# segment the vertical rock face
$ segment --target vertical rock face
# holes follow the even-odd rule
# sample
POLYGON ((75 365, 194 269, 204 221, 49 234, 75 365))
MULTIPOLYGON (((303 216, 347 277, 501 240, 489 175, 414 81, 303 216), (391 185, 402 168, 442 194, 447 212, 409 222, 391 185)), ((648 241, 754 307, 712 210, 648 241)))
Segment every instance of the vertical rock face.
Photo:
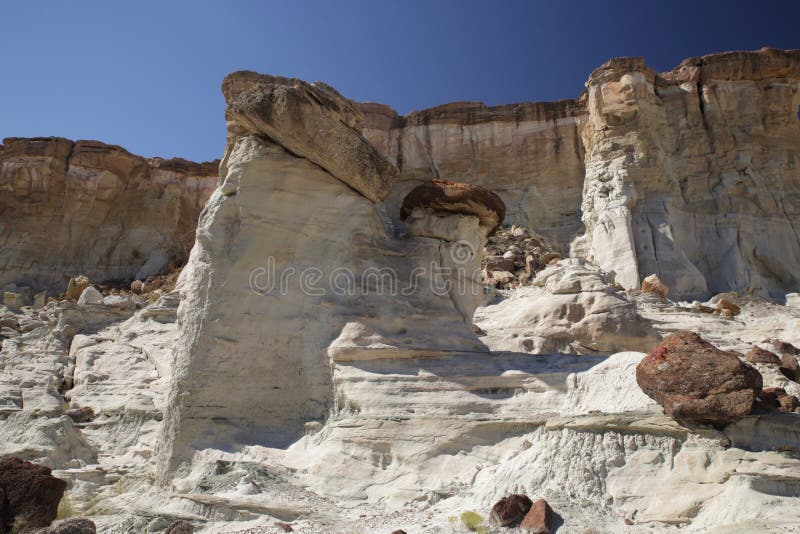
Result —
POLYGON ((216 162, 199 164, 177 159, 146 159, 129 153, 122 148, 93 141, 71 141, 60 138, 8 138, 0 146, 0 231, 4 239, 0 253, 0 286, 16 283, 63 292, 71 275, 84 274, 95 280, 141 277, 156 273, 171 262, 183 263, 193 243, 197 217, 217 180, 216 162))
POLYGON ((489 107, 477 102, 453 103, 401 116, 387 106, 370 103, 358 105, 364 115, 363 135, 400 170, 398 189, 402 195, 418 180, 440 179, 462 181, 491 188, 501 196, 508 209, 507 222, 529 226, 566 250, 570 241, 582 231, 579 208, 584 176, 583 149, 580 138, 580 122, 585 120, 586 110, 582 100, 565 100, 557 102, 527 103, 489 107))
POLYGON ((477 256, 487 234, 503 216, 480 204, 475 211, 417 202, 411 215, 417 227, 406 240, 393 239, 384 226, 377 203, 391 187, 395 171, 350 124, 359 112, 328 86, 248 73, 232 73, 222 85, 227 100, 228 142, 221 166, 225 176, 200 218, 195 247, 179 282, 182 300, 179 312, 180 333, 175 350, 175 365, 161 457, 165 473, 198 448, 253 443, 283 448, 303 435, 305 424, 324 421, 339 400, 332 376, 336 362, 415 357, 458 351, 487 351, 471 331, 471 316, 482 295, 477 256), (323 134, 309 136, 306 124, 323 134), (462 265, 474 267, 474 273, 457 269, 462 265))
POLYGON ((627 287, 636 287, 643 276, 655 272, 677 296, 689 296, 743 289, 764 295, 782 294, 800 284, 796 267, 800 262, 800 169, 797 162, 800 143, 800 51, 763 50, 756 52, 734 52, 688 59, 675 70, 657 75, 638 58, 613 59, 592 73, 587 84, 589 119, 582 133, 586 154, 586 178, 584 184, 582 210, 591 254, 604 269, 617 271, 617 280, 627 287))

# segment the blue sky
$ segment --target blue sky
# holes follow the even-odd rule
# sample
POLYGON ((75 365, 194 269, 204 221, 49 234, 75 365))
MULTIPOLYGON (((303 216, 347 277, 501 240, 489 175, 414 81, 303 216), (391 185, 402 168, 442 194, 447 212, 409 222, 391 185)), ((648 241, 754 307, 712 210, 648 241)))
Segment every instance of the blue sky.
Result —
POLYGON ((350 99, 387 103, 403 113, 452 101, 477 100, 492 104, 577 97, 590 71, 613 56, 642 55, 655 70, 668 70, 687 57, 731 49, 800 48, 800 1, 657 1, 481 1, 390 0, 268 1, 63 1, 19 0, 0 3, 0 137, 60 135, 74 139, 95 139, 119 145, 142 155, 208 160, 220 157, 224 144, 224 102, 220 92, 221 79, 229 72, 244 69, 328 82, 350 99))

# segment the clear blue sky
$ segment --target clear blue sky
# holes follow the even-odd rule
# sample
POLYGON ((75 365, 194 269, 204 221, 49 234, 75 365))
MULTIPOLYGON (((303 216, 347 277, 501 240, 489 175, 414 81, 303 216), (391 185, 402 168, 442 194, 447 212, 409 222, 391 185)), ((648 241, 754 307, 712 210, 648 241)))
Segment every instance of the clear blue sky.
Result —
POLYGON ((220 92, 221 79, 231 71, 245 69, 327 82, 352 99, 387 103, 403 113, 456 100, 477 100, 492 104, 577 97, 590 71, 613 56, 640 55, 656 70, 670 69, 686 57, 733 49, 800 48, 800 1, 623 0, 619 1, 385 0, 341 1, 206 1, 64 1, 16 0, 0 4, 0 137, 57 135, 77 139, 96 139, 116 144, 143 155, 207 160, 219 157, 224 145, 224 102, 220 92))

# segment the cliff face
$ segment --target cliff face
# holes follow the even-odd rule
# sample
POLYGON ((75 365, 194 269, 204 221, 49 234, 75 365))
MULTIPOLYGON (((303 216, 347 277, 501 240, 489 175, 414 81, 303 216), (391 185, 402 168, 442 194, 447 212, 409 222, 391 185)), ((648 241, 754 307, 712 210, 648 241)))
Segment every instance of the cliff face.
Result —
POLYGON ((642 59, 614 59, 593 72, 587 84, 589 119, 581 133, 587 156, 582 208, 589 252, 604 269, 617 271, 620 283, 635 288, 643 277, 656 272, 677 296, 693 296, 735 290, 777 295, 800 286, 800 170, 797 163, 800 146, 800 51, 763 50, 756 52, 735 52, 688 59, 674 70, 658 75, 644 65, 642 59))
POLYGON ((738 289, 775 297, 800 286, 796 267, 800 261, 800 172, 796 164, 800 147, 800 52, 765 49, 755 52, 734 52, 689 59, 672 71, 656 75, 640 58, 615 58, 593 72, 587 83, 587 92, 578 100, 487 107, 479 103, 455 103, 401 116, 380 104, 362 104, 364 134, 400 171, 400 180, 454 179, 490 187, 502 196, 508 207, 507 223, 526 223, 572 255, 592 257, 603 269, 616 271, 624 287, 637 287, 643 277, 656 272, 673 290, 673 296, 689 297, 738 289))
POLYGON ((69 276, 84 274, 94 281, 139 278, 159 272, 171 262, 179 264, 185 261, 193 244, 197 217, 218 180, 216 161, 200 164, 178 159, 146 159, 129 153, 122 148, 93 141, 72 141, 61 138, 8 138, 0 146, 0 228, 3 245, 0 251, 0 287, 9 283, 17 283, 58 292, 64 289, 69 276))
POLYGON ((400 170, 399 192, 403 193, 417 181, 435 178, 466 182, 491 188, 499 194, 507 206, 507 222, 529 225, 563 248, 582 231, 579 208, 584 176, 583 150, 578 126, 585 118, 586 109, 582 101, 565 100, 557 102, 529 103, 490 107, 474 102, 453 103, 399 117, 390 107, 377 104, 360 104, 360 110, 365 114, 361 133, 400 170))

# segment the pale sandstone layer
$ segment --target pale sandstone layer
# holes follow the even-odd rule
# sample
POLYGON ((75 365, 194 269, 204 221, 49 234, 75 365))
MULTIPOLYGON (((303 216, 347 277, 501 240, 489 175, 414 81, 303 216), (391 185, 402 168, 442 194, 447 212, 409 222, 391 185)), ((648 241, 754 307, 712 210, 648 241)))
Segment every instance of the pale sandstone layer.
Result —
POLYGON ((96 282, 113 279, 143 278, 163 270, 171 263, 179 265, 185 262, 193 245, 197 219, 208 197, 218 183, 217 162, 196 163, 180 159, 143 158, 118 147, 94 141, 74 141, 53 137, 49 138, 7 138, 0 147, 0 232, 3 238, 0 253, 0 287, 14 283, 57 293, 65 289, 70 276, 82 274, 96 282))
POLYGON ((617 271, 617 280, 627 287, 636 287, 646 275, 656 273, 676 297, 696 296, 739 290, 777 297, 800 286, 800 168, 797 161, 800 144, 800 51, 765 49, 755 52, 734 52, 689 59, 672 71, 656 75, 640 58, 615 58, 593 72, 587 82, 589 119, 581 133, 586 152, 586 175, 583 190, 583 220, 587 227, 586 250, 604 269, 617 271))

